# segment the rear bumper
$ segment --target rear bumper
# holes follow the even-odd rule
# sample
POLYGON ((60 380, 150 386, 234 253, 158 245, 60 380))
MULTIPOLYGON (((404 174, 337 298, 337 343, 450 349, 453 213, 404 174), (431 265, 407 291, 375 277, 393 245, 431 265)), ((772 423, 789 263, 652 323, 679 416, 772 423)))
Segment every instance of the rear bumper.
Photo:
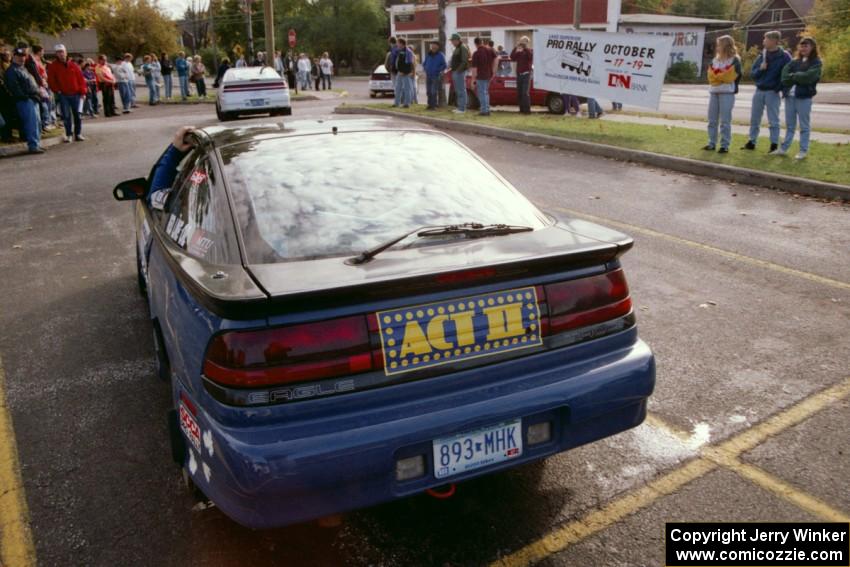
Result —
POLYGON ((450 482, 456 482, 522 464, 621 432, 642 423, 646 413, 646 400, 654 388, 655 364, 651 350, 637 337, 635 329, 579 345, 451 375, 445 379, 476 385, 445 396, 423 399, 421 382, 388 387, 396 393, 407 388, 411 395, 388 412, 358 411, 354 398, 371 392, 343 396, 351 399, 349 414, 315 418, 315 424, 282 422, 256 427, 228 427, 214 421, 200 409, 197 414, 204 441, 198 451, 190 447, 195 463, 193 478, 199 487, 223 512, 239 523, 252 528, 277 527, 392 500, 450 482), (439 481, 433 475, 431 441, 441 437, 517 418, 523 418, 523 440, 529 424, 549 420, 553 426, 553 440, 536 446, 525 445, 521 457, 439 481), (395 480, 395 460, 418 454, 426 455, 426 476, 403 482, 395 480), (332 431, 322 427, 321 422, 331 420, 335 423, 332 431))
POLYGON ((291 100, 289 92, 285 91, 268 93, 264 91, 259 91, 254 94, 220 94, 218 100, 218 105, 222 112, 228 112, 244 114, 267 113, 271 111, 277 111, 291 109, 291 100), (249 104, 251 99, 263 99, 268 101, 268 104, 256 107, 249 104))

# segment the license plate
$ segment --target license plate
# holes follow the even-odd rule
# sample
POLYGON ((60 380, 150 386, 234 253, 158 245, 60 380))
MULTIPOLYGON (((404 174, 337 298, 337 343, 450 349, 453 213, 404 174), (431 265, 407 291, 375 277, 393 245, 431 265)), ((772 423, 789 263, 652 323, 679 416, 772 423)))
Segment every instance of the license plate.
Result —
POLYGON ((374 81, 372 87, 373 90, 387 90, 392 89, 392 81, 374 81))
POLYGON ((508 88, 516 88, 517 86, 517 82, 515 81, 507 81, 506 79, 505 83, 505 87, 508 88))
POLYGON ((256 107, 264 106, 269 102, 265 99, 250 99, 248 102, 249 106, 256 107))
POLYGON ((386 375, 393 375, 471 359, 496 355, 510 351, 541 346, 540 316, 535 287, 521 288, 478 295, 463 298, 384 311, 377 313, 381 336, 386 375))
POLYGON ((521 419, 511 421, 449 437, 433 440, 434 472, 436 478, 441 479, 460 474, 465 472, 516 458, 523 454, 521 419))

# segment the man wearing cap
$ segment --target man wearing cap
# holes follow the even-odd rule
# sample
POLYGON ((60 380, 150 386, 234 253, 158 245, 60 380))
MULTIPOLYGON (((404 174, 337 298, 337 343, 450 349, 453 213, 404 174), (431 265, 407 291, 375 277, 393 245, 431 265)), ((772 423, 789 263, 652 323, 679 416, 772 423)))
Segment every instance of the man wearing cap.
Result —
POLYGON ((15 107, 21 122, 22 135, 26 140, 29 153, 43 153, 44 151, 40 146, 40 139, 41 131, 38 114, 37 105, 41 97, 40 90, 34 79, 24 66, 27 55, 26 48, 16 47, 13 52, 12 64, 5 73, 6 86, 15 101, 15 107))
POLYGON ((58 43, 54 48, 57 59, 48 66, 48 82, 52 91, 59 94, 65 130, 65 142, 72 142, 72 117, 73 119, 73 139, 77 141, 84 141, 81 131, 82 127, 81 115, 82 101, 87 91, 87 84, 78 65, 67 57, 67 52, 65 46, 58 43))
POLYGON ((447 63, 444 55, 440 49, 440 45, 438 41, 432 41, 430 44, 430 49, 424 61, 423 65, 426 75, 427 110, 436 110, 439 100, 439 93, 442 86, 442 78, 444 73, 447 68, 447 63))
POLYGON ((517 62, 517 83, 518 103, 520 112, 524 114, 530 114, 530 86, 533 56, 533 49, 529 48, 530 39, 526 36, 522 36, 510 56, 511 60, 517 62))
POLYGON ((469 49, 462 43, 460 35, 454 32, 451 37, 451 42, 454 48, 450 61, 450 69, 456 100, 456 109, 452 112, 457 113, 465 113, 467 102, 467 96, 465 78, 467 69, 469 65, 469 49))

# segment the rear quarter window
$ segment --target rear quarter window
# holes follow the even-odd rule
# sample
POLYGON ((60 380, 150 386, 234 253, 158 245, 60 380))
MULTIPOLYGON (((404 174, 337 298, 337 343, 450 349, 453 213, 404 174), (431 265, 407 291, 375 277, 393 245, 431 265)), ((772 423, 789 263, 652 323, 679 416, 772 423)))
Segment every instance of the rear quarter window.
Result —
POLYGON ((215 264, 232 264, 239 263, 232 218, 229 211, 225 193, 221 188, 214 168, 205 156, 186 162, 173 192, 170 196, 161 222, 166 235, 179 247, 194 257, 215 264))
MULTIPOLYGON (((444 135, 431 132, 379 131, 293 136, 238 144, 221 149, 225 174, 235 202, 237 221, 241 229, 249 263, 266 263, 345 255, 360 252, 420 226, 469 222, 514 224, 542 228, 547 222, 543 214, 514 189, 461 145, 444 135)), ((413 240, 409 245, 424 244, 413 240)))

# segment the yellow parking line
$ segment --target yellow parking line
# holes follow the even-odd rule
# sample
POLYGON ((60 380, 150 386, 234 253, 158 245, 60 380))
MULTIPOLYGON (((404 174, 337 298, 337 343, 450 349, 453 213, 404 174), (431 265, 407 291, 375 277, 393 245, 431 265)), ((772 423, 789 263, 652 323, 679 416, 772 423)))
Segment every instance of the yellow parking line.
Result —
POLYGON ((6 403, 5 390, 5 375, 0 358, 0 565, 7 567, 24 567, 36 564, 36 557, 29 525, 29 516, 17 456, 17 446, 11 419, 6 403))
POLYGON ((833 508, 817 498, 758 467, 741 461, 732 455, 721 450, 712 448, 704 452, 704 457, 709 460, 732 471, 815 516, 831 522, 850 522, 850 516, 833 508))
MULTIPOLYGON (((492 563, 490 567, 522 567, 534 564, 577 543, 635 513, 721 466, 727 468, 765 488, 815 515, 835 521, 847 521, 846 515, 831 508, 820 500, 797 489, 757 467, 742 462, 737 458, 743 453, 823 410, 850 395, 850 376, 840 383, 810 396, 761 423, 746 430, 716 447, 706 447, 699 458, 671 471, 642 487, 625 494, 598 510, 593 511, 548 533, 541 538, 492 563)), ((648 424, 665 430, 681 440, 687 441, 690 437, 687 433, 669 425, 656 415, 649 414, 647 420, 648 424)))
POLYGON ((716 464, 705 459, 699 458, 688 463, 639 488, 616 499, 602 508, 589 513, 580 519, 568 523, 547 534, 542 538, 499 560, 492 563, 492 567, 517 567, 531 565, 580 541, 596 533, 645 508, 661 498, 674 492, 683 486, 707 474, 716 468, 716 464))
POLYGON ((699 249, 745 263, 789 275, 798 277, 836 288, 850 290, 850 283, 830 278, 816 274, 792 268, 761 259, 755 258, 720 248, 660 232, 651 229, 592 215, 572 209, 551 206, 544 208, 565 213, 601 224, 619 228, 628 231, 666 240, 699 249))
POLYGON ((761 423, 746 430, 718 446, 719 449, 737 457, 759 445, 769 438, 805 420, 836 402, 850 396, 850 376, 837 384, 810 396, 761 423))

